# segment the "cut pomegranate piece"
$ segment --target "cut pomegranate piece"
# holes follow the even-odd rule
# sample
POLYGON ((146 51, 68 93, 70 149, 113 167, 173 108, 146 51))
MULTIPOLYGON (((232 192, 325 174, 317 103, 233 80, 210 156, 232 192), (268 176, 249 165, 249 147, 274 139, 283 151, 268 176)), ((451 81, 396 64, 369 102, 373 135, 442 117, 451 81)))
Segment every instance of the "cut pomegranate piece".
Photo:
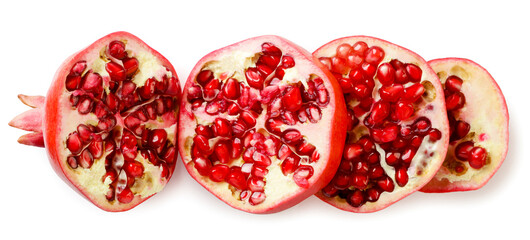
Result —
POLYGON ((329 182, 338 166, 344 142, 346 124, 335 124, 346 121, 347 114, 340 87, 325 68, 320 65, 310 53, 282 38, 275 36, 264 36, 246 40, 210 53, 197 63, 187 81, 185 94, 181 106, 179 132, 179 147, 186 169, 193 178, 209 191, 234 208, 253 213, 268 213, 280 211, 294 205, 315 193, 329 182), (198 92, 205 92, 212 82, 218 83, 221 94, 204 99, 198 92), (226 107, 210 111, 209 105, 224 100, 226 107), (200 106, 194 105, 198 98, 206 103, 200 106))
POLYGON ((342 62, 349 65, 341 66, 340 70, 351 69, 340 73, 333 66, 329 67, 336 78, 348 78, 351 82, 351 86, 363 86, 362 91, 356 91, 345 84, 341 84, 345 97, 348 110, 355 118, 348 124, 348 135, 340 168, 335 177, 317 196, 328 203, 340 209, 353 212, 371 212, 380 210, 416 191, 428 183, 442 164, 449 138, 449 130, 445 108, 443 89, 436 74, 420 56, 404 48, 376 38, 361 36, 355 36, 335 40, 321 47, 312 54, 325 64, 328 59, 343 58, 342 62), (352 51, 346 52, 347 46, 351 46, 352 51), (429 134, 429 142, 423 139, 429 134))
POLYGON ((106 211, 126 211, 138 205, 162 189, 170 179, 174 169, 177 156, 176 147, 177 116, 180 99, 180 88, 176 72, 171 64, 161 55, 135 36, 125 32, 116 32, 106 36, 66 60, 58 71, 46 97, 18 95, 25 104, 35 108, 18 116, 10 122, 11 126, 34 132, 21 137, 18 142, 29 145, 46 147, 52 165, 59 175, 63 176, 88 199, 97 206, 106 211))
POLYGON ((442 167, 429 184, 422 188, 422 192, 443 192, 475 190, 484 186, 500 167, 507 154, 509 137, 509 115, 504 97, 499 86, 487 70, 471 60, 458 58, 445 58, 428 61, 430 65, 438 75, 445 88, 449 121, 452 132, 446 158, 442 167), (454 101, 452 96, 463 96, 462 100, 458 99, 453 104, 448 101, 454 101))

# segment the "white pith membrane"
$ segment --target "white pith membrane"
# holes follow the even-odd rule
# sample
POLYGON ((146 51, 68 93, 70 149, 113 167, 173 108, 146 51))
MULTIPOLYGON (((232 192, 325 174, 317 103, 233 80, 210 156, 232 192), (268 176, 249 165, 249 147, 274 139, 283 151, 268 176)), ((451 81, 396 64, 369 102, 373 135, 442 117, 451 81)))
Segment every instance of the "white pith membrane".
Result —
POLYGON ((488 181, 501 165, 506 155, 508 146, 508 113, 503 95, 495 81, 487 71, 476 63, 466 59, 450 58, 429 61, 430 65, 438 75, 443 85, 449 76, 458 76, 462 81, 461 91, 465 97, 465 105, 460 109, 451 111, 456 120, 461 120, 470 124, 469 133, 461 139, 450 142, 445 162, 430 183, 425 186, 421 191, 430 192, 459 191, 472 190, 480 188, 488 181), (460 142, 472 141, 475 147, 481 147, 485 149, 487 154, 486 163, 483 167, 476 169, 470 166, 468 161, 458 160, 455 155, 455 148, 460 142), (460 166, 463 171, 457 172, 455 167, 460 166))
MULTIPOLYGON (((397 167, 407 165, 399 162, 396 168, 387 164, 385 158, 385 150, 377 143, 372 140, 379 155, 379 163, 388 177, 392 180, 394 187, 391 192, 383 191, 377 185, 377 179, 369 179, 365 189, 357 189, 352 184, 356 161, 366 161, 367 152, 363 152, 360 158, 355 158, 352 173, 347 173, 350 177, 349 185, 346 189, 335 192, 332 197, 325 196, 322 191, 317 192, 317 196, 337 208, 353 212, 372 212, 380 210, 416 191, 428 182, 434 175, 442 163, 445 155, 445 149, 449 136, 443 96, 443 91, 436 75, 423 59, 413 52, 388 42, 370 37, 358 36, 338 39, 327 44, 315 51, 313 55, 319 58, 330 58, 336 56, 337 46, 347 43, 351 46, 358 42, 365 42, 369 48, 377 46, 384 50, 384 58, 378 65, 389 62, 395 58, 405 64, 409 63, 421 67, 422 73, 420 83, 424 86, 425 90, 420 103, 414 102, 414 114, 407 119, 397 122, 398 126, 410 126, 421 116, 428 118, 431 124, 431 129, 438 129, 441 133, 441 138, 434 142, 429 140, 429 134, 425 135, 410 164, 407 169, 408 181, 402 188, 396 183, 395 174, 397 167), (365 201, 359 206, 352 206, 346 199, 350 193, 361 190, 365 201), (371 188, 379 189, 380 193, 375 201, 366 200, 368 192, 371 188)), ((367 119, 373 109, 372 108, 360 117, 358 116, 359 123, 348 134, 347 143, 357 143, 362 136, 371 136, 368 128, 363 124, 366 117, 367 119)), ((373 91, 368 96, 373 98, 374 104, 381 99, 378 89, 382 86, 375 73, 373 78, 375 85, 373 91)), ((346 98, 347 109, 352 109, 361 103, 353 96, 350 101, 346 98)), ((412 82, 403 83, 404 88, 411 86, 412 82)), ((396 151, 402 153, 406 147, 396 151)), ((387 122, 390 115, 382 121, 387 122)), ((334 186, 333 180, 328 186, 334 186)), ((376 164, 369 167, 370 171, 376 164)), ((398 132, 397 140, 401 137, 398 132)), ((347 73, 341 77, 348 77, 347 73)))
MULTIPOLYGON (((203 70, 211 70, 214 74, 214 79, 222 80, 220 89, 222 90, 227 79, 231 78, 235 79, 244 86, 248 86, 245 75, 245 70, 256 67, 256 63, 261 56, 266 54, 262 52, 262 43, 270 43, 281 50, 283 57, 288 56, 294 58, 295 66, 285 69, 285 74, 282 80, 277 79, 280 92, 277 98, 281 98, 286 87, 301 84, 307 87, 307 80, 312 81, 319 78, 324 79, 323 84, 329 96, 328 104, 318 105, 313 101, 312 103, 318 106, 321 111, 321 119, 316 123, 297 121, 295 125, 290 126, 284 123, 281 127, 282 131, 288 129, 297 129, 306 141, 315 146, 316 150, 320 155, 317 161, 312 161, 310 156, 301 156, 300 166, 312 166, 313 174, 307 181, 310 189, 320 179, 330 154, 330 141, 331 131, 327 130, 333 128, 333 118, 335 111, 334 93, 325 73, 312 62, 311 56, 307 53, 303 53, 277 37, 267 36, 236 44, 217 51, 206 56, 199 62, 191 73, 184 89, 182 110, 180 115, 179 138, 179 143, 183 161, 188 171, 200 184, 213 193, 219 198, 233 207, 244 211, 258 213, 269 212, 290 200, 305 194, 304 198, 314 194, 317 189, 312 190, 312 193, 304 194, 308 191, 307 187, 300 187, 293 180, 293 173, 284 175, 281 165, 282 161, 275 156, 270 156, 271 164, 265 168, 269 171, 263 179, 265 183, 264 190, 265 200, 256 204, 250 202, 250 198, 241 198, 242 190, 235 187, 225 181, 217 182, 212 181, 208 175, 201 175, 197 170, 191 154, 194 138, 197 134, 195 130, 198 124, 212 126, 215 119, 220 118, 226 119, 232 122, 239 118, 241 114, 229 115, 226 111, 212 116, 205 112, 206 100, 199 108, 192 109, 192 104, 187 100, 189 88, 194 85, 199 85, 196 80, 198 74, 203 70)), ((274 136, 281 140, 281 135, 272 135, 266 130, 265 123, 269 115, 267 104, 261 103, 263 110, 256 119, 256 126, 247 128, 247 133, 253 129, 267 137, 274 136)), ((228 166, 242 166, 245 162, 243 155, 231 160, 228 166)), ((261 102, 262 98, 259 90, 249 87, 252 98, 261 102)), ((221 139, 234 139, 232 138, 214 137, 208 141, 212 150, 216 143, 221 139)), ((277 73, 273 72, 268 79, 274 79, 277 73)), ((292 154, 296 154, 295 147, 291 146, 292 154)), ((213 161, 212 166, 218 165, 220 161, 213 161)), ((240 111, 242 112, 253 111, 247 108, 240 111)), ((270 140, 266 140, 264 144, 271 144, 270 140)), ((221 97, 223 93, 219 92, 217 98, 221 97)), ((231 103, 239 100, 226 100, 231 103)), ((242 154, 247 148, 243 147, 242 154)), ((305 100, 302 105, 307 106, 305 100)), ((281 60, 278 66, 282 65, 281 60)))
MULTIPOLYGON (((137 205, 154 194, 162 190, 172 174, 177 155, 175 151, 174 159, 167 163, 159 157, 170 147, 176 147, 176 136, 178 105, 178 94, 154 93, 150 99, 136 99, 133 105, 120 112, 120 110, 113 111, 106 105, 107 114, 115 116, 116 124, 110 131, 98 131, 99 120, 96 114, 96 104, 94 104, 91 112, 82 114, 71 102, 71 95, 81 96, 91 95, 92 101, 103 100, 103 96, 97 97, 92 93, 82 89, 83 81, 76 90, 70 91, 64 87, 62 95, 58 98, 61 111, 57 138, 63 150, 58 152, 59 162, 66 177, 94 203, 107 211, 119 211, 129 209, 137 205), (122 167, 125 160, 119 151, 122 133, 125 127, 124 119, 160 98, 171 99, 174 103, 171 109, 156 115, 156 119, 150 119, 141 122, 145 127, 145 132, 155 129, 163 129, 168 135, 163 147, 151 150, 157 154, 157 165, 142 156, 141 149, 151 149, 150 146, 142 146, 141 136, 137 136, 136 155, 131 161, 139 162, 143 167, 143 173, 137 177, 129 177, 122 167), (82 153, 73 154, 66 145, 70 134, 77 131, 79 124, 92 126, 93 134, 101 136, 103 142, 102 149, 103 153, 101 157, 93 159, 93 163, 90 167, 85 168, 79 164, 73 167, 66 161, 69 156, 78 156, 82 153), (134 197, 130 202, 119 202, 117 196, 123 189, 130 189, 134 197), (105 140, 112 140, 115 144, 115 153, 109 153, 105 147, 105 140), (116 180, 112 181, 109 177, 104 178, 106 172, 115 170, 116 180), (107 196, 109 189, 114 189, 114 194, 107 196), (107 168, 106 163, 107 156, 109 158, 107 168), (166 174, 165 178, 160 176, 166 174)), ((138 62, 138 69, 124 80, 133 82, 136 86, 135 92, 131 95, 136 94, 149 78, 154 78, 157 82, 168 81, 167 79, 174 78, 178 81, 170 69, 166 67, 162 61, 142 43, 126 37, 118 37, 97 42, 86 52, 81 56, 76 57, 77 61, 72 62, 63 78, 57 80, 64 82, 72 67, 77 63, 86 62, 86 67, 81 75, 86 76, 89 71, 99 74, 102 78, 103 94, 115 93, 118 102, 123 97, 117 93, 121 90, 122 82, 118 82, 118 88, 113 93, 109 88, 110 76, 106 69, 106 64, 111 61, 123 65, 122 60, 112 57, 109 53, 108 47, 110 42, 117 40, 125 44, 126 58, 136 58, 138 62)), ((88 149, 89 142, 83 144, 83 151, 88 149)))

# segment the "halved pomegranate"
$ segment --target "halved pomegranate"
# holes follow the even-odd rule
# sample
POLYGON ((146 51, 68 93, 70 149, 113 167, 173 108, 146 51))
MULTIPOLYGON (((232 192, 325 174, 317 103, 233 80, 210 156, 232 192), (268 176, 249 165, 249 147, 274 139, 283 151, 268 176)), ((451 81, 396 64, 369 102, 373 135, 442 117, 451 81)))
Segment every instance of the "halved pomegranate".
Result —
POLYGON ((243 41, 215 51, 202 58, 191 72, 186 83, 180 112, 179 147, 186 169, 194 179, 220 199, 235 208, 252 213, 269 213, 283 210, 312 195, 330 181, 339 164, 345 136, 346 109, 340 88, 328 71, 306 51, 286 40, 276 36, 262 36, 243 41))
POLYGON ((324 45, 312 54, 330 69, 342 88, 348 110, 348 121, 344 124, 348 126, 348 134, 340 167, 332 181, 316 195, 320 198, 335 207, 348 211, 357 212, 373 212, 384 208, 421 188, 432 178, 443 162, 449 138, 449 130, 443 96, 443 89, 436 74, 422 58, 409 50, 377 38, 362 36, 354 36, 335 40, 324 45))
POLYGON ((508 133, 509 116, 505 100, 501 90, 491 75, 482 67, 471 60, 458 58, 445 58, 428 61, 430 65, 438 75, 444 87, 447 111, 450 125, 450 142, 446 158, 442 167, 431 181, 420 191, 427 192, 445 192, 474 190, 483 187, 500 167, 506 156, 508 148, 509 132, 508 133))
POLYGON ((173 173, 178 152, 176 146, 177 116, 181 91, 177 75, 169 61, 138 38, 126 32, 116 32, 103 37, 88 47, 68 58, 59 68, 46 97, 19 95, 20 100, 27 105, 34 108, 14 118, 9 124, 14 127, 33 132, 19 138, 19 143, 46 148, 52 165, 58 174, 70 183, 95 205, 106 211, 123 211, 133 208, 164 188, 173 173))

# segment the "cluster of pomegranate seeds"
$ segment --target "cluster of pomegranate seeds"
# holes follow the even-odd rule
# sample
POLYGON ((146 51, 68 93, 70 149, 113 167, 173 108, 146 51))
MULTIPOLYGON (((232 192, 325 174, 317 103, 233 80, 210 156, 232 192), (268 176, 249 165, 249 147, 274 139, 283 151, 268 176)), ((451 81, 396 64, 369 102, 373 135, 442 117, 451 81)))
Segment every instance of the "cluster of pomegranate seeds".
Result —
POLYGON ((253 66, 244 69, 244 79, 238 79, 225 72, 214 72, 205 67, 196 75, 196 83, 187 89, 187 99, 196 115, 203 112, 212 118, 213 122, 198 124, 195 129, 196 134, 190 151, 194 166, 198 173, 215 182, 227 182, 235 193, 239 193, 239 199, 256 206, 266 200, 265 190, 268 167, 278 161, 284 176, 290 176, 297 185, 305 188, 309 187, 308 180, 313 176, 314 170, 310 163, 317 162, 320 156, 315 146, 308 141, 301 132, 292 126, 299 124, 310 124, 319 122, 322 117, 322 108, 326 107, 331 99, 322 79, 315 75, 308 76, 305 82, 282 82, 286 71, 296 65, 293 57, 286 55, 276 46, 268 42, 262 44, 262 51, 257 53, 259 57, 253 66))
MULTIPOLYGON (((431 126, 431 121, 426 117, 417 115, 418 106, 426 103, 422 97, 427 89, 421 82, 422 70, 417 65, 410 63, 404 63, 396 58, 384 63, 385 53, 381 47, 375 46, 370 46, 362 40, 351 45, 346 43, 337 46, 335 55, 331 57, 322 57, 318 59, 332 72, 342 88, 348 107, 348 137, 339 169, 334 178, 326 187, 322 189, 322 194, 327 197, 339 197, 346 200, 352 207, 359 207, 368 202, 376 202, 384 192, 392 192, 397 187, 405 187, 409 180, 408 170, 426 136, 431 143, 441 139, 441 131, 431 126), (376 79, 381 85, 376 86, 376 79)), ((422 154, 433 154, 426 152, 422 154)))
POLYGON ((481 169, 487 162, 487 152, 483 147, 475 146, 474 141, 464 141, 470 133, 470 124, 460 119, 457 120, 455 116, 459 116, 459 111, 463 108, 466 102, 465 96, 461 91, 463 80, 457 76, 451 75, 446 80, 444 84, 444 91, 446 102, 446 106, 450 127, 450 144, 457 147, 454 148, 454 158, 447 158, 444 165, 455 171, 458 174, 464 174, 467 170, 463 162, 467 161, 470 167, 477 169, 481 169))
POLYGON ((105 197, 110 201, 117 199, 119 203, 130 203, 135 195, 131 189, 137 179, 141 178, 144 173, 144 164, 136 160, 139 155, 161 169, 161 177, 168 179, 176 161, 177 149, 174 143, 168 140, 168 132, 164 129, 156 129, 157 123, 162 118, 165 122, 165 127, 175 127, 178 104, 178 95, 180 91, 178 80, 175 76, 164 75, 163 79, 148 78, 142 86, 138 86, 132 80, 137 72, 139 64, 137 58, 129 57, 124 43, 120 41, 112 41, 108 46, 106 53, 108 58, 105 68, 109 76, 106 80, 98 73, 88 69, 86 61, 80 61, 74 64, 65 81, 65 86, 68 91, 71 105, 81 115, 94 114, 98 121, 97 125, 79 124, 76 131, 69 134, 66 140, 66 148, 72 153, 66 160, 69 166, 73 169, 81 168, 90 169, 94 163, 104 156, 106 173, 103 177, 102 181, 109 184, 109 189, 105 197), (119 126, 118 122, 123 122, 123 126, 119 126))

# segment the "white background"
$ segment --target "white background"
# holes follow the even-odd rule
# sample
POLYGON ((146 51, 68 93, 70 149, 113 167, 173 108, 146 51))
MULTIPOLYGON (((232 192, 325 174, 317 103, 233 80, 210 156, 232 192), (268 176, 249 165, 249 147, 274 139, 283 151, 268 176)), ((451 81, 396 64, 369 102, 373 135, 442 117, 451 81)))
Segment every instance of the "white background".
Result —
POLYGON ((137 238, 162 239, 192 238, 239 239, 289 238, 294 239, 347 239, 380 238, 479 239, 512 236, 527 236, 530 191, 529 186, 530 157, 528 153, 529 117, 529 91, 530 19, 527 7, 518 2, 504 1, 469 3, 465 1, 365 1, 361 2, 309 1, 271 1, 249 2, 212 1, 162 2, 152 1, 68 1, 56 3, 52 1, 2 1, 0 8, 1 137, 0 184, 0 239, 44 238, 49 239, 133 239, 137 238), (118 30, 130 31, 171 60, 183 84, 191 69, 201 57, 213 50, 250 37, 267 34, 280 35, 297 43, 310 51, 338 37, 363 34, 382 38, 413 50, 427 59, 443 57, 465 57, 480 63, 493 75, 504 92, 510 113, 510 144, 507 159, 498 172, 485 187, 477 191, 445 194, 431 194, 417 193, 380 212, 369 214, 355 214, 338 210, 312 197, 285 211, 270 215, 253 215, 233 209, 213 196, 190 178, 179 160, 174 176, 165 190, 127 213, 110 213, 100 210, 75 192, 58 177, 50 166, 44 150, 17 144, 16 139, 24 132, 6 126, 11 118, 27 109, 16 97, 18 93, 33 95, 45 94, 57 68, 65 58, 103 36, 118 30))

